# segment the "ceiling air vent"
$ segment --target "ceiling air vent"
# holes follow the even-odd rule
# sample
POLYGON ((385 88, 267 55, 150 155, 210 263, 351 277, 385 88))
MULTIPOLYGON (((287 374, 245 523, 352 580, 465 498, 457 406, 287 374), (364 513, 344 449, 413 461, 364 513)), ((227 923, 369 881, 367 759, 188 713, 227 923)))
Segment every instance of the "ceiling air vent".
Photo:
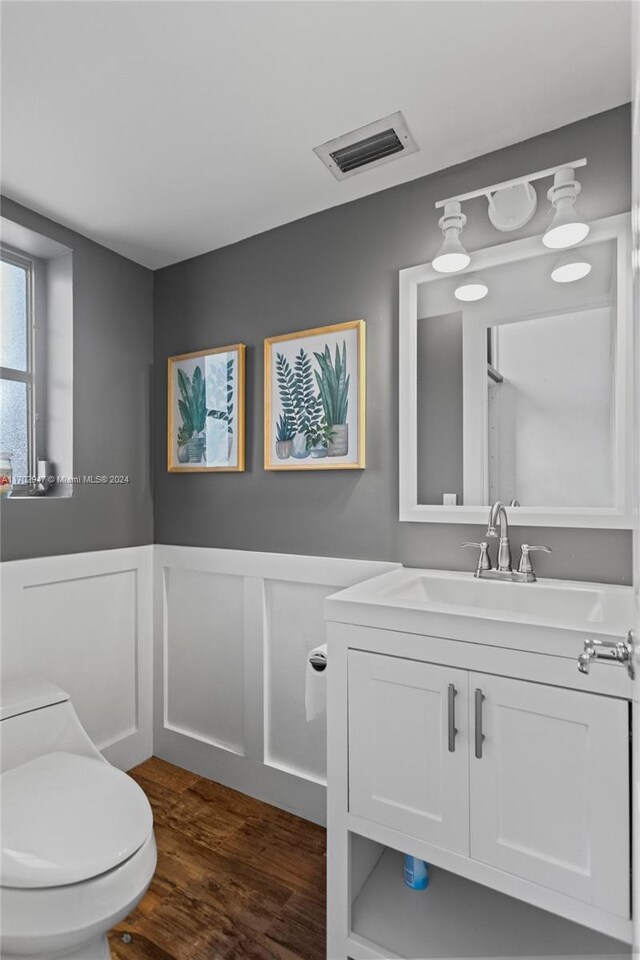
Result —
POLYGON ((351 176, 366 168, 371 169, 400 156, 416 152, 418 148, 412 137, 402 113, 398 112, 343 135, 315 148, 314 151, 331 172, 337 180, 341 180, 351 176))

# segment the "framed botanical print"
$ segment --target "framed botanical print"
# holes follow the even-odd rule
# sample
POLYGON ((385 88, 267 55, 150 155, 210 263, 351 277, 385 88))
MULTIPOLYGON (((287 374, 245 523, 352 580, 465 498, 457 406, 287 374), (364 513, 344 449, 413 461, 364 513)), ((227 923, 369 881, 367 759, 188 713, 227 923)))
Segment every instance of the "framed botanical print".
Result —
POLYGON ((227 346, 168 357, 168 417, 167 464, 169 472, 245 471, 245 344, 227 346))
POLYGON ((264 465, 266 470, 302 470, 361 469, 365 467, 365 320, 357 320, 269 338, 265 340, 265 418, 264 465))

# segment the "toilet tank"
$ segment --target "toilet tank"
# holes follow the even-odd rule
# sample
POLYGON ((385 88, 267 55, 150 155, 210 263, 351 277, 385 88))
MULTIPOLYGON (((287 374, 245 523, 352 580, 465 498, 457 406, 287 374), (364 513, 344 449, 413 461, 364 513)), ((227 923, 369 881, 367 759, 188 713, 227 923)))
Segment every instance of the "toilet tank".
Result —
POLYGON ((39 678, 25 677, 2 682, 0 686, 0 773, 42 755, 56 751, 64 751, 104 760, 84 730, 67 693, 55 684, 39 678))

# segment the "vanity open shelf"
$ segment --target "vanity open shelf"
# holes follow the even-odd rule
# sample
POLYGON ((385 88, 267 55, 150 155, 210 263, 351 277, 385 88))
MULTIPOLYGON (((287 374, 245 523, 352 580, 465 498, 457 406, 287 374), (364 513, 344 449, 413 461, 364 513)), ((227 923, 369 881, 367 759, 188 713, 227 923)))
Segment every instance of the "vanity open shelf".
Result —
MULTIPOLYGON (((371 849, 362 848, 362 839, 356 838, 362 859, 379 857, 361 887, 352 886, 352 896, 349 948, 351 960, 429 958, 525 957, 580 957, 585 956, 630 957, 628 945, 448 871, 431 865, 429 888, 423 891, 410 890, 403 882, 403 853, 371 842, 371 849)), ((358 855, 355 843, 352 849, 356 862, 358 855)), ((354 874, 363 870, 354 863, 354 874)))

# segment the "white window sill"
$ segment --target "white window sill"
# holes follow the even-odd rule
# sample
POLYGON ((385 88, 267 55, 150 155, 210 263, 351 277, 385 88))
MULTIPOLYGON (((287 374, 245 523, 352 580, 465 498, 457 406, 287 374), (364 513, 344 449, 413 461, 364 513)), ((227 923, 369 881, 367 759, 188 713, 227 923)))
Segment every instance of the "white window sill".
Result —
POLYGON ((0 503, 5 503, 11 501, 35 501, 69 499, 73 494, 72 485, 60 485, 60 487, 56 487, 46 493, 37 495, 30 494, 26 488, 13 490, 10 496, 0 498, 0 503))

